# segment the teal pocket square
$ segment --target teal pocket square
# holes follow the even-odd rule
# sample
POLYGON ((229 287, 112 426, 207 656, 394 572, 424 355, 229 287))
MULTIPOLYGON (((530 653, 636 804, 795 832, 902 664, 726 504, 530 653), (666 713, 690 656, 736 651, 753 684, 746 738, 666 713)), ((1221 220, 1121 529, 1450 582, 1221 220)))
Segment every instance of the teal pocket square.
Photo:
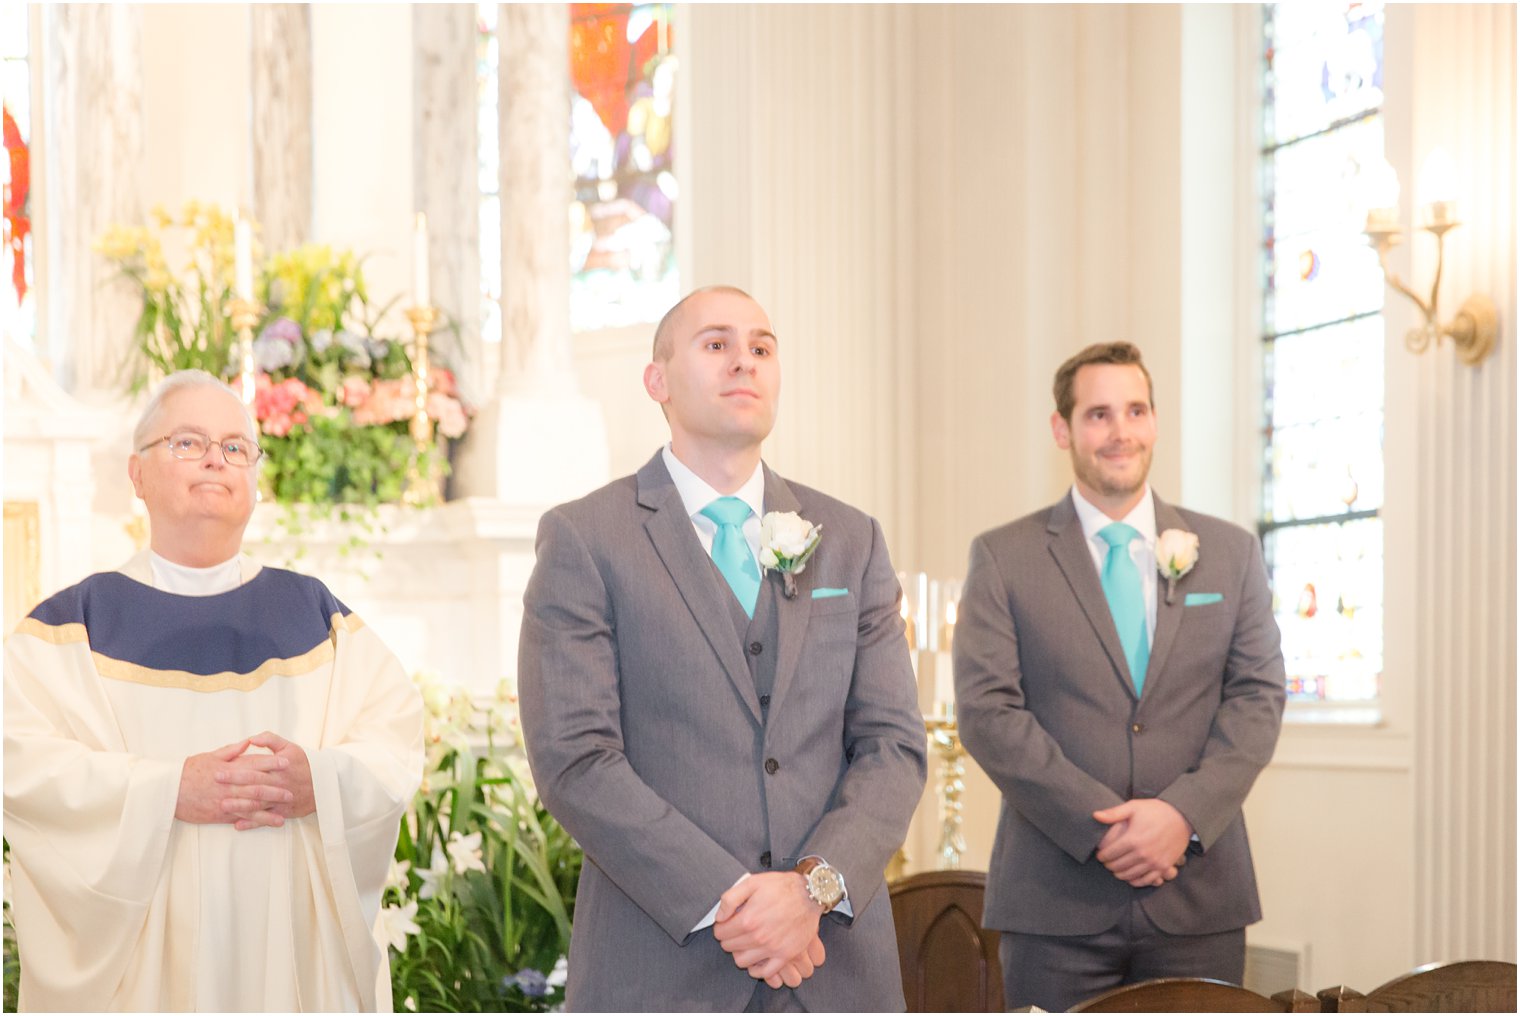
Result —
POLYGON ((835 597, 848 595, 849 591, 847 588, 823 587, 813 589, 811 596, 815 599, 835 597))
POLYGON ((1223 594, 1219 593, 1188 593, 1185 597, 1184 606, 1197 606, 1210 604, 1219 602, 1223 600, 1223 594))

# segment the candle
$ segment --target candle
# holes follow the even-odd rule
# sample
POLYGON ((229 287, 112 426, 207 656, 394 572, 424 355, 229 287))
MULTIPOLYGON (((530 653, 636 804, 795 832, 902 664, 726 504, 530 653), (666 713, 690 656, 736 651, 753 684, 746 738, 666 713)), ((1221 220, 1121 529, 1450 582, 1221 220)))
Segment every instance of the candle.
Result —
POLYGON ((253 285, 251 243, 251 225, 238 215, 235 220, 234 229, 235 251, 235 291, 238 298, 245 301, 253 302, 253 285))
POLYGON ((942 637, 943 648, 947 654, 952 650, 953 646, 954 631, 958 614, 958 602, 954 599, 948 599, 945 605, 945 622, 942 637))
POLYGON ((905 632, 907 641, 911 650, 917 650, 918 648, 915 623, 908 600, 905 596, 900 602, 900 612, 905 624, 905 632))
POLYGON ((955 700, 952 656, 949 651, 935 652, 935 669, 933 715, 942 718, 953 718, 955 700))
POLYGON ((414 277, 414 305, 418 307, 427 307, 431 306, 430 293, 429 260, 429 243, 426 213, 417 213, 415 217, 413 263, 414 277))

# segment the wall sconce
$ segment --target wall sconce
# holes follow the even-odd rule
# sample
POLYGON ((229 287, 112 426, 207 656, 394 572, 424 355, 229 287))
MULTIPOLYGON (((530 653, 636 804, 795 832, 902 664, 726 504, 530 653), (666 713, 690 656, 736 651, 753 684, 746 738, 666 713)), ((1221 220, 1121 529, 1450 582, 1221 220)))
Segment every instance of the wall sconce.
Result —
POLYGON ((1450 337, 1463 364, 1478 365, 1492 352, 1497 336, 1497 310, 1491 298, 1476 294, 1468 297, 1451 321, 1443 325, 1438 319, 1438 298, 1443 266, 1445 234, 1460 225, 1455 198, 1455 166, 1443 150, 1435 149, 1421 169, 1418 218, 1418 228, 1434 235, 1438 245, 1436 270, 1428 302, 1390 271, 1387 261, 1388 252, 1401 241, 1404 232, 1398 221, 1399 184, 1395 171, 1386 161, 1368 168, 1364 176, 1364 187, 1369 204, 1364 231, 1376 250, 1387 283, 1413 301, 1424 316, 1424 323, 1411 328, 1405 337, 1406 348, 1417 354, 1450 337))

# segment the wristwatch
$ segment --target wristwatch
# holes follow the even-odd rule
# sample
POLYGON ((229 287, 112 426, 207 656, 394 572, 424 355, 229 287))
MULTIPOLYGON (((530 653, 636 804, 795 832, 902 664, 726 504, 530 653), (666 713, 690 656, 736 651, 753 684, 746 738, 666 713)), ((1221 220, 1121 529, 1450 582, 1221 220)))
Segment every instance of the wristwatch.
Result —
POLYGON ((794 869, 804 877, 807 891, 811 899, 821 907, 824 913, 828 913, 835 908, 845 895, 845 889, 843 880, 839 873, 820 857, 816 856, 802 858, 794 869))

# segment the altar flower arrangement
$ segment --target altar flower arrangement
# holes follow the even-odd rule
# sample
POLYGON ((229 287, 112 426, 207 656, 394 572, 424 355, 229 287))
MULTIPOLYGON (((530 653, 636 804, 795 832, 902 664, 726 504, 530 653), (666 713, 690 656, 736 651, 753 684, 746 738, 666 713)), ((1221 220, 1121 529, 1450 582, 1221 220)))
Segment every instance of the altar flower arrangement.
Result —
POLYGON ((581 850, 539 803, 523 753, 515 698, 503 682, 492 699, 483 703, 430 672, 414 675, 424 698, 426 758, 424 782, 403 820, 395 858, 383 896, 379 927, 389 943, 394 1006, 397 1011, 546 1011, 562 1004, 574 897, 581 864, 581 850))
MULTIPOLYGON (((405 334, 388 333, 382 321, 395 300, 377 308, 370 300, 359 259, 353 252, 312 244, 265 257, 253 288, 263 314, 254 329, 255 414, 265 458, 260 477, 264 497, 281 504, 372 505, 401 500, 410 468, 435 476, 446 472, 446 454, 435 441, 418 453, 408 427, 417 410, 416 380, 405 334)), ((143 390, 153 377, 186 368, 204 369, 236 385, 241 363, 228 305, 233 295, 234 231, 232 219, 216 207, 191 201, 177 219, 158 207, 151 226, 114 226, 97 240, 96 249, 141 289, 143 308, 137 323, 135 349, 123 378, 131 392, 143 390), (180 272, 171 270, 164 243, 170 231, 184 232, 189 254, 180 272)), ((451 333, 435 332, 425 407, 438 435, 451 440, 464 435, 471 415, 436 344, 451 333)))

